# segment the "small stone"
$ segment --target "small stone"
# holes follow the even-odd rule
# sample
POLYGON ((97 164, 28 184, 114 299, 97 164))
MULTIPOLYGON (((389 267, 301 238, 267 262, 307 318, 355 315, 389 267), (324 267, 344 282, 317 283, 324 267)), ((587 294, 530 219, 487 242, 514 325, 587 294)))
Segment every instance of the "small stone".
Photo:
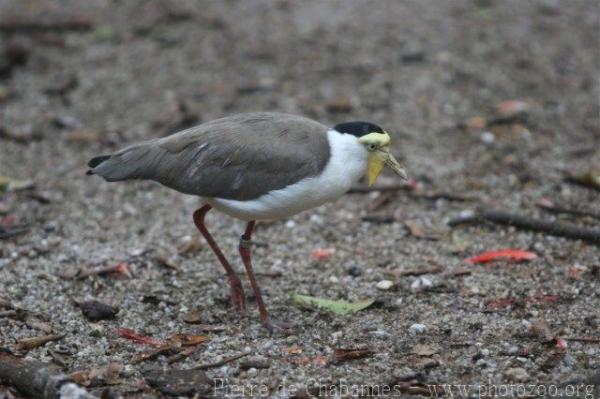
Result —
POLYGON ((286 227, 289 228, 294 228, 296 226, 296 222, 292 220, 288 220, 285 224, 286 227))
POLYGON ((409 327, 409 332, 414 335, 422 334, 426 332, 427 331, 427 327, 423 324, 417 323, 413 324, 409 327))
POLYGON ((357 277, 361 275, 362 273, 362 269, 358 266, 353 266, 348 269, 348 274, 353 277, 357 277))
POLYGON ((536 252, 541 253, 542 253, 546 250, 545 249, 544 245, 540 242, 536 242, 535 244, 534 242, 533 248, 536 252))
POLYGON ((392 281, 388 280, 381 280, 376 284, 376 288, 382 290, 388 290, 393 287, 394 283, 392 281))
POLYGON ((433 286, 433 284, 432 280, 426 277, 422 276, 419 276, 421 277, 416 278, 414 282, 411 285, 411 289, 414 291, 420 291, 424 290, 433 286))
POLYGON ((117 313, 120 312, 118 308, 105 304, 95 300, 85 301, 86 302, 79 303, 79 306, 84 316, 90 321, 94 322, 96 321, 115 318, 117 313))
POLYGON ((252 367, 253 368, 249 368, 246 373, 248 374, 246 375, 250 378, 256 377, 258 374, 258 370, 256 368, 252 367))
POLYGON ((517 368, 511 368, 506 370, 504 373, 507 378, 512 381, 519 382, 523 382, 528 381, 530 377, 528 373, 525 369, 520 367, 515 367, 517 368))
POLYGON ((339 279, 335 276, 330 276, 329 278, 329 282, 335 284, 339 283, 339 279))
POLYGON ((488 144, 494 143, 496 139, 496 137, 492 132, 488 131, 483 131, 480 136, 480 140, 485 143, 488 144))

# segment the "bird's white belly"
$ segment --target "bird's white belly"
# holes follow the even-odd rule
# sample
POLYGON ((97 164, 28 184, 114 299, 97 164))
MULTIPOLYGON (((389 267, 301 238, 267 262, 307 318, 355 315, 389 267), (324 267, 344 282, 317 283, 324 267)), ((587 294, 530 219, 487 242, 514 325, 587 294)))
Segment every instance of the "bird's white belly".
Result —
POLYGON ((244 201, 216 198, 205 198, 206 202, 215 208, 231 216, 244 220, 279 219, 310 209, 339 198, 361 177, 366 173, 367 165, 367 151, 352 135, 341 134, 334 130, 329 130, 328 136, 331 152, 329 161, 321 174, 307 178, 281 189, 271 191, 253 200, 244 201))

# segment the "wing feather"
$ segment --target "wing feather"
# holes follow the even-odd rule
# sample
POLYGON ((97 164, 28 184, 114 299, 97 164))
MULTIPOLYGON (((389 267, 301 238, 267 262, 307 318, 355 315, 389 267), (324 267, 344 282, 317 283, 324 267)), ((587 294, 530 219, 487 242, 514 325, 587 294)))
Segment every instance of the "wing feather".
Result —
POLYGON ((329 158, 329 146, 327 138, 327 127, 308 118, 278 113, 251 113, 235 115, 209 122, 164 138, 152 140, 126 148, 112 155, 92 169, 92 173, 100 175, 110 181, 130 179, 150 179, 182 192, 207 197, 242 200, 254 199, 270 191, 283 188, 304 178, 316 175, 324 168, 329 158))

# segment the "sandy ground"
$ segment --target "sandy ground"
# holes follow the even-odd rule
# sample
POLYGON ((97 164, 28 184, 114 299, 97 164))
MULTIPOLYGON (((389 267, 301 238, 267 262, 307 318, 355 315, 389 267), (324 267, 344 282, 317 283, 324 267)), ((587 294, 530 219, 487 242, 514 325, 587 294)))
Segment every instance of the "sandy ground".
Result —
MULTIPOLYGON (((447 220, 480 205, 593 227, 598 219, 547 213, 535 205, 542 197, 566 207, 600 213, 599 191, 566 183, 564 176, 588 171, 600 163, 599 47, 600 9, 596 1, 322 1, 124 2, 99 1, 85 7, 77 1, 0 1, 0 21, 37 15, 90 18, 91 29, 78 33, 2 34, 1 46, 23 47, 28 60, 0 78, 0 175, 35 182, 35 189, 5 191, 0 198, 2 224, 30 224, 28 233, 0 241, 0 297, 33 317, 0 317, 0 345, 18 354, 17 340, 53 332, 66 334, 63 339, 28 351, 26 357, 56 363, 57 352, 65 361, 64 372, 93 368, 115 362, 124 367, 110 393, 142 397, 162 396, 143 379, 148 369, 187 369, 249 350, 248 362, 237 360, 205 371, 219 387, 215 396, 257 396, 261 388, 283 397, 298 389, 299 395, 336 393, 335 389, 390 386, 396 396, 427 395, 429 384, 469 384, 470 398, 490 384, 555 385, 563 397, 576 397, 564 388, 579 386, 579 397, 590 397, 600 380, 600 343, 568 340, 565 350, 554 337, 598 337, 600 333, 600 251, 593 244, 489 225, 448 227, 447 220), (395 151, 418 183, 416 190, 400 190, 374 212, 367 209, 378 194, 349 194, 336 202, 285 220, 259 226, 255 239, 269 245, 255 249, 256 267, 272 317, 292 323, 290 335, 272 336, 260 326, 251 296, 247 318, 232 311, 222 270, 207 247, 181 256, 177 247, 197 233, 190 218, 200 201, 149 182, 110 184, 85 175, 87 159, 139 140, 165 135, 186 126, 233 113, 272 110, 306 115, 328 124, 357 119, 372 120, 393 133, 395 151), (168 365, 166 355, 134 365, 131 359, 149 348, 118 336, 118 328, 128 328, 160 340, 177 333, 209 335, 209 341, 184 360, 168 365), (333 299, 377 299, 376 305, 349 316, 296 308, 289 298, 295 292, 333 299), (463 260, 484 250, 512 247, 533 251, 538 258, 526 263, 497 262, 470 266, 463 260), (75 301, 94 299, 119 307, 118 318, 93 323, 85 319, 75 301), (522 100, 525 111, 505 123, 485 125, 480 117, 497 121, 496 105, 505 100, 522 100), (77 279, 78 270, 126 263, 132 276, 113 274, 77 279), (336 364, 330 358, 339 349, 370 348, 375 355, 336 364), (203 327, 183 322, 191 310, 198 310, 201 324, 224 326, 224 331, 203 332, 203 327), (542 344, 531 328, 545 319, 553 335, 542 344), (318 248, 335 248, 335 254, 323 261, 310 260, 310 252, 318 248), (426 197, 423 193, 445 193, 473 197, 468 202, 426 197), (402 275, 401 270, 442 268, 421 276, 402 275), (377 224, 362 219, 373 214, 389 221, 377 224), (376 288, 383 279, 395 283, 388 291, 376 288)), ((244 224, 214 212, 207 220, 225 253, 241 272, 236 246, 244 224)), ((102 382, 90 390, 110 396, 102 382)), ((398 183, 392 175, 385 175, 380 184, 398 183)), ((15 393, 0 385, 0 397, 15 393)))

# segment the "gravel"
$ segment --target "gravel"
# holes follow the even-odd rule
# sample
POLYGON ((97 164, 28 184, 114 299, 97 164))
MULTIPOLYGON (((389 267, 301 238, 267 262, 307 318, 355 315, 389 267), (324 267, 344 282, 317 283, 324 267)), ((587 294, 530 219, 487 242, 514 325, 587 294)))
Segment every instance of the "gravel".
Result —
MULTIPOLYGON (((338 384, 395 384, 415 394, 427 384, 567 383, 574 377, 588 386, 599 379, 598 342, 569 341, 566 355, 550 344, 540 344, 528 329, 535 320, 544 319, 557 337, 598 337, 600 321, 599 252, 595 245, 497 226, 478 225, 449 228, 446 221, 480 205, 518 211, 542 218, 594 226, 598 220, 548 213, 534 205, 542 197, 567 207, 600 212, 598 191, 564 182, 566 174, 585 172, 600 164, 600 107, 597 94, 600 65, 598 30, 599 8, 594 0, 574 0, 566 6, 546 1, 453 1, 432 5, 418 0, 369 2, 355 0, 287 2, 283 1, 197 2, 101 2, 0 0, 0 21, 13 15, 88 15, 94 24, 90 32, 12 36, 28 50, 28 59, 0 81, 0 125, 0 149, 0 175, 35 182, 35 189, 0 192, 0 224, 13 217, 30 230, 0 243, 0 298, 28 317, 0 317, 0 345, 18 353, 17 340, 47 334, 38 328, 43 323, 66 338, 29 351, 26 356, 51 363, 53 349, 70 360, 66 372, 117 362, 126 366, 114 393, 156 395, 169 372, 192 379, 200 376, 186 370, 250 350, 252 356, 267 360, 271 367, 240 370, 241 359, 206 371, 204 382, 225 381, 231 389, 266 384, 273 393, 338 384), (190 216, 201 202, 150 182, 107 183, 85 175, 87 159, 139 140, 162 136, 187 125, 234 113, 263 109, 307 115, 330 125, 363 118, 384 126, 394 137, 394 151, 417 181, 416 191, 399 190, 373 213, 367 209, 377 195, 349 194, 338 201, 285 220, 259 224, 255 237, 259 243, 253 257, 272 317, 292 324, 291 334, 271 336, 259 323, 253 299, 248 297, 249 316, 238 315, 229 305, 228 288, 221 268, 204 243, 180 254, 179 248, 197 234, 190 216), (209 341, 184 360, 168 365, 166 355, 132 366, 133 356, 151 348, 119 337, 118 328, 128 328, 160 340, 177 333, 209 335, 209 341), (376 298, 375 305, 346 317, 295 308, 289 298, 292 292, 351 301, 376 298), (499 262, 468 266, 463 260, 488 249, 517 248, 536 251, 538 258, 526 263, 499 262), (470 117, 497 120, 497 105, 509 99, 527 103, 525 114, 480 128, 463 127, 470 117), (74 300, 95 300, 120 309, 115 319, 92 322, 86 319, 74 300), (338 364, 330 361, 334 349, 370 348, 375 355, 338 364), (77 279, 79 270, 124 264, 131 275, 113 272, 77 279), (426 267, 440 265, 443 273, 394 277, 393 270, 426 267), (464 194, 477 199, 467 202, 422 196, 418 192, 464 194), (442 349, 429 357, 411 352, 416 344, 433 344, 442 349), (334 255, 315 263, 309 255, 316 248, 335 248, 334 255), (417 237, 403 224, 406 220, 417 221, 426 234, 417 237), (198 325, 182 321, 193 310, 199 310, 198 325), (137 383, 146 375, 152 376, 152 386, 137 383), (369 214, 382 216, 370 223, 361 219, 369 214), (468 274, 444 274, 467 267, 468 274), (225 327, 210 332, 205 326, 225 327), (386 279, 394 284, 381 290, 386 279)), ((212 211, 207 222, 229 260, 242 271, 236 248, 244 224, 212 211)), ((165 387, 187 394, 197 393, 189 382, 165 387)), ((386 173, 379 184, 398 184, 394 176, 386 173)))

